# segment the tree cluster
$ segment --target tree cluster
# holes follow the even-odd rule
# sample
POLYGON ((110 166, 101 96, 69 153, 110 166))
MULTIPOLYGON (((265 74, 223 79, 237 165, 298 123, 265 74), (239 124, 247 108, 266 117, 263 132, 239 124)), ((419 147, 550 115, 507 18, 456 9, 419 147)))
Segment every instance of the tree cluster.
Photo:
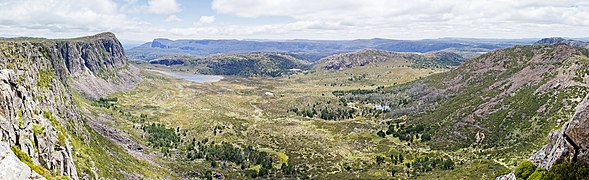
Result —
POLYGON ((149 145, 156 148, 162 148, 162 152, 163 152, 165 156, 169 154, 169 148, 177 148, 180 141, 180 137, 179 136, 174 128, 166 128, 164 125, 160 124, 152 123, 151 125, 143 126, 142 129, 149 134, 148 139, 149 145))
POLYGON ((354 118, 356 111, 355 109, 351 108, 329 107, 325 107, 321 108, 309 107, 311 108, 306 108, 302 109, 294 108, 289 109, 288 112, 292 112, 300 116, 310 118, 317 117, 324 120, 333 120, 350 119, 354 118))
POLYGON ((363 73, 365 74, 358 75, 354 75, 351 77, 347 79, 350 81, 360 81, 366 79, 367 75, 368 74, 363 73))
POLYGON ((405 124, 395 123, 397 124, 391 124, 389 125, 387 130, 386 131, 382 130, 377 132, 377 135, 384 138, 387 135, 391 135, 398 138, 402 141, 413 142, 421 137, 421 141, 425 142, 426 141, 430 141, 432 137, 429 133, 425 132, 426 128, 422 125, 410 125, 406 126, 405 124))
POLYGON ((118 98, 114 97, 115 98, 100 98, 92 102, 92 105, 95 106, 107 108, 111 109, 110 108, 114 106, 115 106, 118 101, 118 98))
POLYGON ((438 158, 422 157, 414 160, 411 164, 411 165, 415 171, 422 173, 429 172, 437 168, 437 169, 446 170, 450 170, 454 169, 455 163, 449 158, 438 158))
POLYGON ((331 93, 335 96, 343 96, 347 94, 356 95, 370 94, 378 92, 375 90, 361 89, 357 89, 355 90, 340 90, 334 91, 331 93))
POLYGON ((208 138, 198 142, 196 142, 194 138, 187 148, 186 157, 190 161, 198 159, 204 159, 211 162, 211 168, 218 168, 220 163, 224 166, 225 162, 231 162, 240 167, 243 171, 245 175, 253 178, 262 177, 267 177, 271 172, 278 173, 282 173, 282 175, 291 175, 299 173, 291 163, 286 164, 282 164, 280 171, 271 165, 275 162, 275 158, 266 152, 257 150, 251 146, 242 149, 242 148, 226 142, 217 143, 208 141, 208 138), (258 171, 251 169, 254 166, 261 166, 258 171))

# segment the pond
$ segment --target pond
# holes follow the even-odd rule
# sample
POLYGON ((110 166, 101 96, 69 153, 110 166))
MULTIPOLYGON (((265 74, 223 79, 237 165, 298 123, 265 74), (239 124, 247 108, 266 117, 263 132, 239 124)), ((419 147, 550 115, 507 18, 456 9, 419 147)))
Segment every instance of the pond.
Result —
POLYGON ((223 79, 223 76, 213 75, 192 74, 185 74, 175 73, 164 71, 149 69, 146 70, 156 72, 177 78, 185 79, 189 81, 201 83, 208 82, 217 82, 223 79))

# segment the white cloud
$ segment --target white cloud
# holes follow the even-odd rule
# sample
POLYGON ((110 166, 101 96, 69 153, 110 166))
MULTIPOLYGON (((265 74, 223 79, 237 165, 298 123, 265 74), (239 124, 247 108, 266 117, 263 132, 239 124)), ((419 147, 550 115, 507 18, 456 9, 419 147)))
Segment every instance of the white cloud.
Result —
POLYGON ((202 24, 209 24, 214 22, 215 21, 215 17, 213 16, 201 16, 199 20, 199 23, 202 24))
POLYGON ((171 15, 169 16, 164 20, 167 22, 182 22, 183 20, 177 16, 175 15, 171 15))
POLYGON ((117 4, 110 0, 101 0, 97 1, 89 0, 62 0, 58 1, 38 0, 8 0, 0 5, 0 24, 26 27, 33 28, 48 28, 67 29, 71 28, 76 29, 123 29, 135 23, 128 20, 126 15, 118 12, 118 8, 117 4))
POLYGON ((178 4, 176 0, 148 0, 148 5, 147 10, 152 13, 159 14, 171 14, 176 13, 181 11, 180 5, 178 4))
POLYGON ((107 31, 118 33, 151 33, 161 31, 150 24, 140 21, 134 20, 121 11, 119 5, 112 0, 9 0, 5 0, 0 3, 0 36, 33 36, 37 37, 41 36, 46 37, 68 37, 92 34, 107 31))
MULTIPOLYGON (((320 31, 335 30, 334 35, 326 35, 334 38, 355 35, 359 37, 369 37, 424 38, 446 36, 505 37, 526 37, 535 36, 540 37, 551 32, 563 32, 562 36, 586 36, 585 32, 589 27, 589 1, 563 0, 559 1, 543 0, 498 0, 494 1, 482 0, 414 0, 410 2, 403 0, 323 0, 319 1, 315 0, 213 0, 212 9, 219 13, 249 18, 270 17, 290 17, 303 27, 293 27, 291 34, 302 31, 312 34, 323 35, 320 31)), ((289 24, 283 24, 282 29, 287 29, 289 24)))
POLYGON ((198 18, 192 25, 177 16, 188 17, 193 14, 182 14, 182 8, 189 9, 188 4, 181 5, 175 0, 0 0, 0 36, 35 36, 56 37, 84 35, 105 31, 115 32, 123 38, 148 40, 154 37, 187 38, 263 38, 286 39, 300 38, 317 39, 348 39, 381 37, 385 38, 414 39, 445 37, 474 37, 507 38, 560 36, 586 37, 589 30, 589 2, 570 0, 553 1, 543 0, 498 0, 494 1, 480 0, 414 0, 410 2, 399 0, 213 0, 211 9, 222 15, 210 16, 192 16, 198 18), (164 23, 153 16, 162 16, 165 21, 175 23, 164 23), (219 16, 229 16, 218 20, 219 16), (238 16, 243 18, 235 18, 230 16, 238 16))
POLYGON ((366 24, 388 22, 404 23, 413 22, 450 22, 457 21, 480 22, 513 22, 547 24, 589 25, 589 2, 570 0, 553 1, 549 0, 521 0, 517 1, 507 0, 490 1, 486 0, 416 0, 409 2, 402 0, 367 0, 363 1, 353 0, 324 0, 320 1, 314 0, 213 0, 212 8, 220 13, 252 18, 264 16, 285 16, 300 20, 313 20, 339 22, 351 21, 358 24, 366 24))

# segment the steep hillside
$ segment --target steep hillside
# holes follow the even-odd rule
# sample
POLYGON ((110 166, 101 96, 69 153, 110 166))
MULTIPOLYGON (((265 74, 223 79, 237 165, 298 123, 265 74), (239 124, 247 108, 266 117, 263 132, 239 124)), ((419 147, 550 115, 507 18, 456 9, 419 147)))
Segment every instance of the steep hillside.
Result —
POLYGON ((511 173, 500 176, 495 179, 499 180, 532 179, 543 179, 547 180, 556 179, 585 179, 589 178, 589 174, 587 172, 589 163, 588 148, 589 144, 588 140, 589 112, 589 93, 578 106, 568 122, 564 123, 562 128, 551 132, 548 136, 548 141, 541 149, 536 152, 527 160, 522 161, 511 173), (533 172, 531 174, 526 172, 533 172))
POLYGON ((301 58, 288 53, 249 53, 247 54, 215 55, 204 58, 194 58, 183 56, 166 57, 151 61, 149 62, 152 64, 173 65, 183 64, 181 67, 174 67, 177 69, 185 69, 192 72, 204 74, 241 76, 245 77, 264 76, 269 76, 274 77, 289 73, 295 69, 305 69, 309 67, 310 63, 301 58))
POLYGON ((441 75, 432 77, 435 81, 426 82, 426 84, 442 87, 436 89, 450 96, 433 111, 416 116, 416 121, 428 125, 434 118, 442 121, 431 126, 436 140, 432 143, 433 147, 448 149, 468 146, 476 143, 485 148, 492 148, 498 150, 495 155, 525 153, 538 145, 543 140, 539 138, 546 134, 558 124, 570 116, 575 106, 587 92, 586 70, 588 65, 586 51, 565 45, 548 45, 546 46, 525 46, 502 50, 484 56, 468 63, 443 77, 441 75))
POLYGON ((589 137, 587 132, 589 124, 589 95, 584 98, 584 100, 576 108, 574 115, 570 119, 562 128, 562 129, 551 132, 548 138, 548 143, 541 149, 533 155, 530 159, 536 166, 549 169, 555 164, 567 161, 573 161, 582 163, 584 165, 589 165, 588 146, 589 148, 589 137))
POLYGON ((502 49, 484 55, 468 62, 451 71, 430 76, 414 82, 392 87, 365 91, 342 91, 335 94, 350 102, 382 104, 391 108, 391 115, 398 122, 404 122, 410 125, 420 125, 425 127, 423 134, 431 135, 430 147, 435 149, 456 150, 463 148, 482 149, 477 154, 487 155, 505 163, 514 163, 530 155, 533 149, 537 149, 543 144, 545 135, 563 123, 572 116, 574 109, 588 92, 587 88, 589 61, 587 50, 565 45, 551 45, 517 46, 513 48, 502 49))
MULTIPOLYGON (((587 133, 589 117, 589 94, 587 94, 580 103, 575 106, 571 105, 575 110, 573 115, 568 119, 562 121, 566 121, 562 127, 557 130, 552 131, 548 136, 548 142, 539 150, 532 155, 529 159, 520 163, 515 170, 516 171, 496 178, 499 180, 532 178, 534 179, 585 179, 589 178, 589 174, 587 173, 589 162, 588 150, 589 144, 589 133, 587 133), (523 172, 533 172, 532 174, 523 172)), ((562 38, 545 38, 535 44, 564 44, 585 49, 589 49, 589 44, 585 42, 570 40, 566 40, 562 38)), ((589 73, 584 68, 577 78, 577 80, 582 80, 583 85, 587 86, 587 82, 585 78, 589 73)), ((578 97, 575 101, 581 101, 578 97)), ((582 59, 586 61, 589 59, 582 59)))
POLYGON ((106 139, 91 128, 86 124, 94 117, 79 106, 78 93, 90 98, 102 97, 114 91, 128 88, 137 84, 140 80, 137 75, 137 69, 129 65, 121 45, 112 33, 104 33, 93 36, 73 39, 58 40, 21 38, 17 39, 4 39, 0 41, 0 126, 0 140, 8 145, 21 161, 39 174, 47 178, 54 178, 65 176, 71 179, 105 177, 105 174, 119 174, 125 172, 116 167, 103 168, 105 163, 117 162, 128 155, 110 140, 106 139), (117 156, 106 161, 99 154, 117 156))
POLYGON ((359 66, 364 66, 371 63, 380 62, 390 62, 407 63, 411 64, 410 66, 418 68, 447 68, 459 65, 465 61, 466 59, 454 53, 446 52, 442 52, 430 53, 422 55, 413 53, 397 53, 388 51, 369 49, 346 53, 329 56, 318 61, 318 67, 328 70, 341 70, 345 68, 351 68, 359 66))

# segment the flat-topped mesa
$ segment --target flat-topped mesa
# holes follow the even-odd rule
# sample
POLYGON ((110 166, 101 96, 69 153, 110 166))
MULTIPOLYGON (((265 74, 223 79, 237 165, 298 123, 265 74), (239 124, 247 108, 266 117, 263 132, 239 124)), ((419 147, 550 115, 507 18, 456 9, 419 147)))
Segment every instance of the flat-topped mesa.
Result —
POLYGON ((96 98, 105 96, 113 92, 130 88, 137 84, 140 80, 138 75, 139 70, 129 64, 122 45, 113 33, 102 33, 97 35, 67 40, 57 40, 52 46, 54 58, 61 60, 64 64, 71 78, 69 80, 72 86, 88 98, 96 98))
POLYGON ((128 61, 125 55, 123 47, 113 34, 109 33, 104 33, 102 34, 69 40, 57 40, 51 45, 55 52, 56 58, 65 60, 65 64, 70 74, 77 76, 85 70, 89 70, 92 72, 97 74, 102 73, 106 73, 103 69, 110 68, 120 68, 127 65, 128 61))
MULTIPOLYGON (((115 91, 132 87, 140 81, 137 69, 128 63, 121 44, 112 33, 103 33, 97 35, 71 39, 49 39, 29 38, 5 39, 0 42, 0 141, 5 142, 22 157, 26 155, 31 159, 28 166, 34 166, 38 173, 45 176, 67 176, 73 179, 78 179, 78 174, 73 160, 72 147, 69 141, 71 131, 83 128, 74 128, 83 125, 84 121, 80 111, 73 101, 72 90, 91 98, 103 97, 115 91), (42 172, 54 172, 48 174, 42 172)), ((84 134, 82 131, 74 134, 84 134)))

